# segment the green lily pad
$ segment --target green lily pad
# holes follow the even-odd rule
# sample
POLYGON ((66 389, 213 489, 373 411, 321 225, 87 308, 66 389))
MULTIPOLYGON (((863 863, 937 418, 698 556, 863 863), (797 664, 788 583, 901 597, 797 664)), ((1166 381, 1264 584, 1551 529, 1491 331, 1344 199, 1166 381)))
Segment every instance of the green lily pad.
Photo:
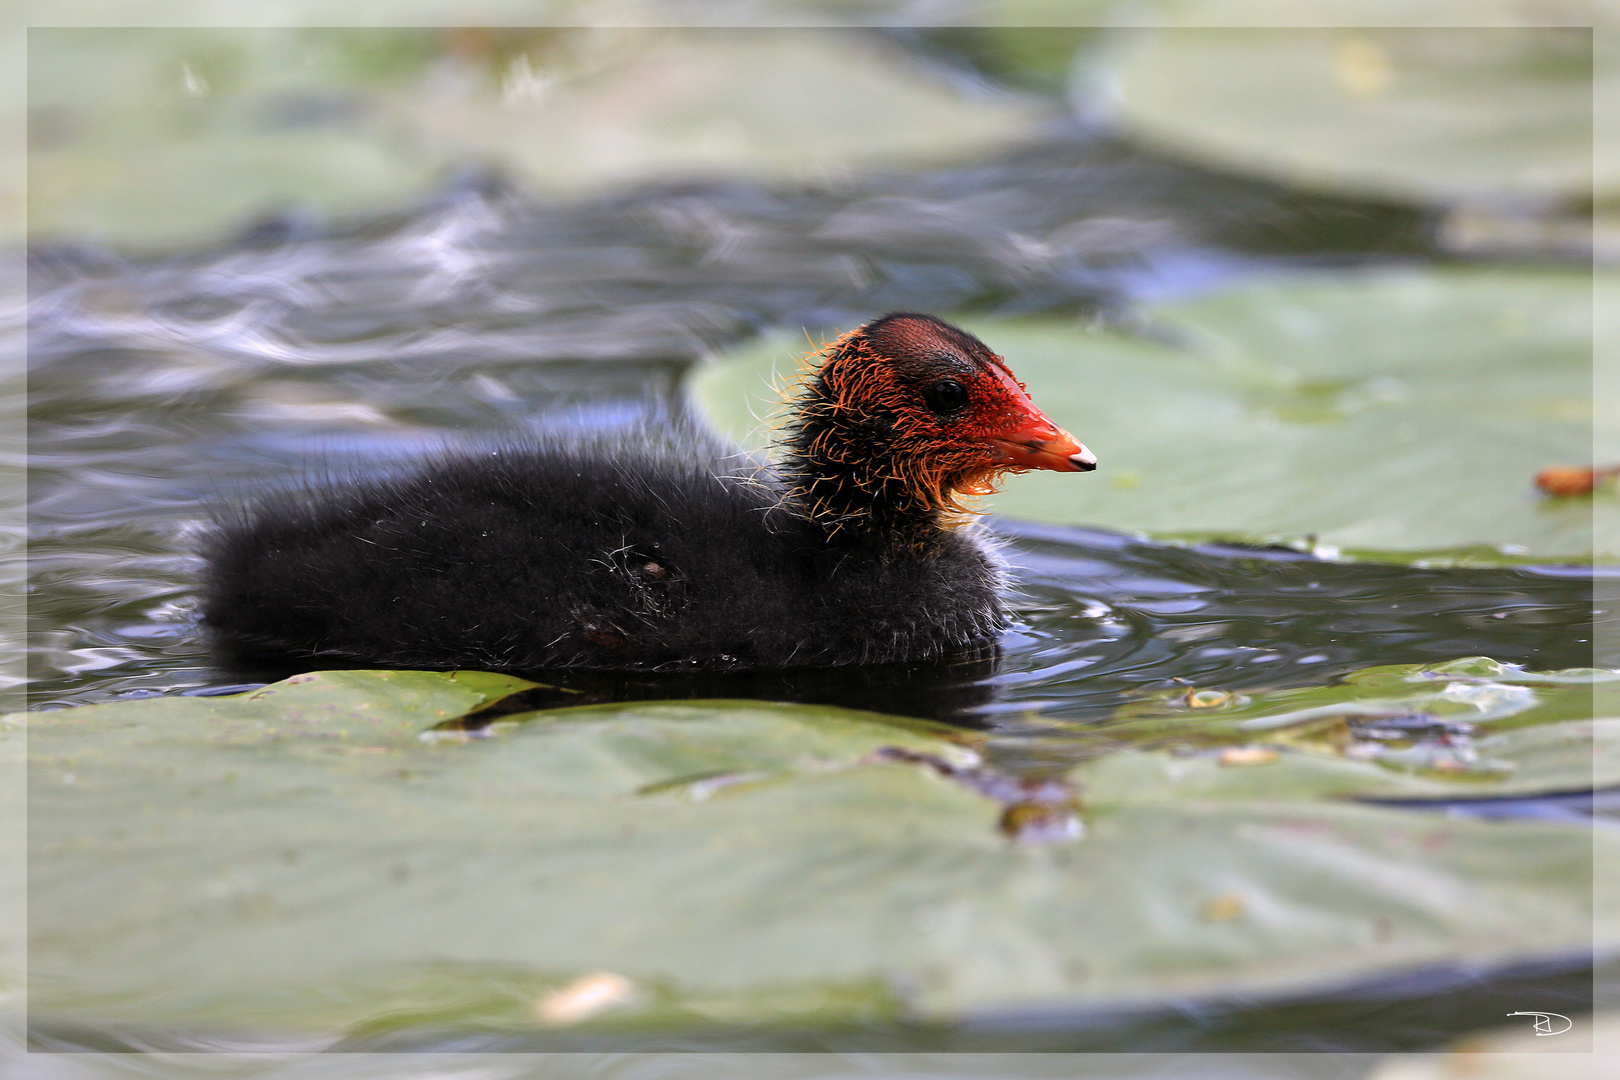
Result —
MULTIPOLYGON (((1289 27, 1197 26, 1211 4, 1179 5, 1176 18, 1187 25, 1142 33, 1119 67, 1120 112, 1124 127, 1139 139, 1237 171, 1262 174, 1321 190, 1419 200, 1582 199, 1593 194, 1594 38, 1584 27, 1311 27, 1312 18, 1296 5, 1288 15, 1303 25, 1289 27)), ((1597 56, 1596 93, 1612 95, 1620 67, 1601 49, 1597 56)), ((1620 164, 1609 156, 1596 161, 1598 190, 1611 195, 1620 183, 1620 164)), ((1320 22, 1336 22, 1340 8, 1320 22)))
MULTIPOLYGON (((1159 695, 1122 708, 1099 736, 1136 749, 1161 751, 1162 766, 1184 790, 1209 784, 1275 797, 1526 795, 1620 785, 1620 718, 1620 672, 1587 669, 1553 673, 1530 672, 1481 657, 1433 665, 1399 665, 1366 669, 1330 686, 1243 693, 1195 689, 1159 695), (1258 751, 1248 757, 1236 747, 1258 751)), ((1122 782, 1123 794, 1152 790, 1160 799, 1173 789, 1144 783, 1139 777, 1122 782)), ((1099 789, 1088 773, 1088 789, 1095 798, 1099 789)), ((1095 766, 1106 771, 1119 763, 1095 766)))
MULTIPOLYGON (((446 720, 528 685, 487 675, 343 672, 307 676, 238 698, 149 699, 30 714, 30 1014, 34 1023, 372 1039, 423 1030, 700 1030, 739 1024, 937 1022, 1028 1008, 1154 1005, 1173 999, 1284 994, 1426 963, 1490 963, 1579 949, 1592 940, 1591 830, 1531 822, 1482 823, 1374 806, 1158 782, 1131 794, 1096 770, 1084 836, 1062 844, 1012 844, 996 829, 1000 804, 932 769, 873 751, 890 746, 966 764, 980 736, 834 709, 719 702, 588 707, 504 719, 489 738, 458 736, 446 720)), ((1620 941, 1620 926, 1603 916, 1598 938, 1620 941)), ((1620 841, 1598 830, 1602 852, 1620 841)))
POLYGON ((158 245, 206 242, 255 214, 293 205, 331 214, 355 214, 420 197, 470 160, 495 163, 527 185, 568 195, 663 177, 738 172, 777 178, 824 178, 869 161, 923 161, 972 153, 1022 134, 1052 110, 1028 99, 967 97, 911 68, 878 39, 813 28, 518 27, 507 28, 45 28, 29 36, 29 224, 31 237, 88 237, 117 244, 158 245))
MULTIPOLYGON (((294 206, 350 215, 415 197, 441 181, 450 159, 400 130, 380 90, 397 88, 397 79, 365 71, 330 41, 293 28, 45 28, 29 37, 30 124, 28 226, 32 239, 68 236, 122 244, 190 244, 212 240, 255 215, 294 206)), ((399 43, 405 35, 381 29, 374 37, 399 43)))
MULTIPOLYGON (((1262 282, 1195 301, 1149 305, 1142 311, 1143 335, 1091 330, 1065 319, 964 320, 1026 380, 1035 403, 1094 450, 1101 464, 1093 475, 1038 473, 1012 478, 986 506, 1007 517, 1106 526, 1158 535, 1292 542, 1407 561, 1472 562, 1582 558, 1594 551, 1594 514, 1603 558, 1620 557, 1620 502, 1610 490, 1581 499, 1546 499, 1533 488, 1533 475, 1549 465, 1589 463, 1593 455, 1591 277, 1582 271, 1402 270, 1262 282)), ((693 396, 722 432, 758 448, 765 443, 773 403, 772 372, 789 373, 806 348, 801 339, 769 339, 697 372, 693 396)), ((1598 458, 1620 461, 1620 433, 1609 423, 1595 432, 1598 458)))

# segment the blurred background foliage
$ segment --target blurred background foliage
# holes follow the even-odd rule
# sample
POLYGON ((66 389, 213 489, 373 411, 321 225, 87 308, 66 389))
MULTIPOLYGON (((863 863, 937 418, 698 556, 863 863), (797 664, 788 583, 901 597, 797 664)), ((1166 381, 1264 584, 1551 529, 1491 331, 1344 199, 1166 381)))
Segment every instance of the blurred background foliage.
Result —
MULTIPOLYGON (((1612 210, 1620 165, 1610 154, 1592 161, 1591 96, 1617 87, 1616 61, 1583 26, 1492 26, 1472 29, 1197 27, 1232 5, 1162 2, 1123 14, 1179 26, 934 26, 783 33, 747 27, 39 28, 29 31, 29 223, 35 237, 73 236, 147 245, 200 240, 276 204, 347 214, 421 194, 469 160, 495 164, 535 191, 563 195, 669 176, 741 175, 774 180, 834 181, 854 168, 958 161, 1068 119, 1105 126, 1120 137, 1188 160, 1336 194, 1371 195, 1449 210, 1457 244, 1577 245, 1588 209, 1612 210)), ((965 19, 1121 17, 1118 4, 1007 5, 917 5, 919 14, 953 13, 965 19)), ((1557 5, 1479 5, 1476 20, 1504 14, 1556 22, 1557 5)), ((836 6, 812 9, 830 21, 836 6)))

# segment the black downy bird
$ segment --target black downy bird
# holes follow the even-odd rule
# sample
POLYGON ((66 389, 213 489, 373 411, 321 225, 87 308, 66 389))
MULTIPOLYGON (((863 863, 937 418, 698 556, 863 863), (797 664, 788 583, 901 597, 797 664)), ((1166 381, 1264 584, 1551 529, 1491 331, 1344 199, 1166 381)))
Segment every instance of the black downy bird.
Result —
POLYGON ((502 669, 741 670, 930 660, 982 646, 1004 625, 1002 565, 961 499, 991 492, 1001 474, 1034 469, 1075 472, 1095 469, 1094 455, 1040 412, 1001 359, 976 337, 931 316, 896 312, 864 325, 829 344, 797 385, 775 466, 738 469, 739 456, 699 444, 681 455, 630 446, 538 441, 444 454, 405 478, 360 480, 274 494, 224 515, 207 540, 202 620, 224 652, 237 661, 327 660, 393 667, 502 669))

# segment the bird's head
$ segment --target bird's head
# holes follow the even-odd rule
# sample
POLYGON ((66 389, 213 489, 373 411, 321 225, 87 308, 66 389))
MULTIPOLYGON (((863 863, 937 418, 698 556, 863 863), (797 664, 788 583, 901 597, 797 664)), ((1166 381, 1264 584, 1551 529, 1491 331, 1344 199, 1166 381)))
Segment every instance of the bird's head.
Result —
POLYGON ((784 444, 812 476, 849 481, 868 494, 908 497, 921 511, 966 511, 959 499, 991 492, 1003 473, 1040 469, 1064 472, 1090 471, 1097 466, 1093 454, 1038 409, 1002 359, 976 337, 929 315, 895 312, 844 335, 822 351, 820 365, 807 373, 796 399, 784 444))

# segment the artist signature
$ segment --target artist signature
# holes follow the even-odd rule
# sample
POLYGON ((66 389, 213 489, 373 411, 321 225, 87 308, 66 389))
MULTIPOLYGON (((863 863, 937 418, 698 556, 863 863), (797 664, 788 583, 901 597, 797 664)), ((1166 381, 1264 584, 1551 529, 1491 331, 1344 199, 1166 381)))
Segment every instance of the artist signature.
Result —
POLYGON ((1507 1014, 1509 1016, 1531 1016, 1536 1018, 1533 1024, 1535 1033, 1538 1037, 1564 1033, 1570 1029, 1572 1025, 1571 1019, 1560 1014, 1534 1011, 1521 1011, 1507 1014))

